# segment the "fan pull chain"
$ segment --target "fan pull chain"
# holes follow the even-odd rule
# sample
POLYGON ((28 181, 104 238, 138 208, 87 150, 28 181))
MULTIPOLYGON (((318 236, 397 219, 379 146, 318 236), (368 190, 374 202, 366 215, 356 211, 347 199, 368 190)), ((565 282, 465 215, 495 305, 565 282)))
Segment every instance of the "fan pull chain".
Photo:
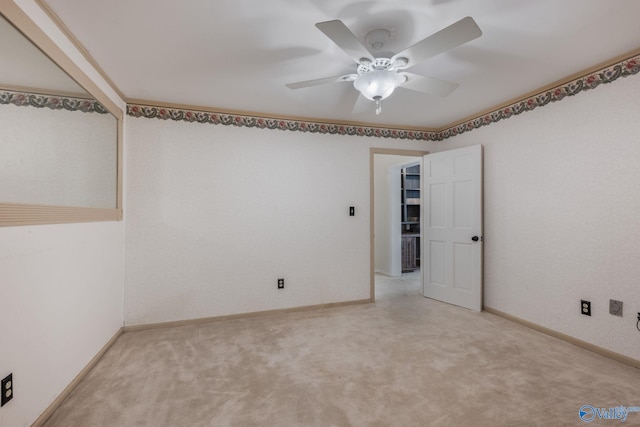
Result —
POLYGON ((381 100, 381 98, 380 97, 376 97, 376 115, 380 115, 382 111, 381 100))

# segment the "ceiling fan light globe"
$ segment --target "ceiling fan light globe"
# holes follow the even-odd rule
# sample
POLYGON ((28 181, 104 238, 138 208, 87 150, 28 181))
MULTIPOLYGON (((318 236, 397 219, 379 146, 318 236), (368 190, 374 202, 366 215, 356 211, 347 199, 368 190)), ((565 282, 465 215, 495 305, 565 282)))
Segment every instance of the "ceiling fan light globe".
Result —
POLYGON ((360 75, 354 80, 354 86, 365 98, 372 100, 379 100, 384 99, 391 95, 396 88, 406 81, 406 77, 394 71, 386 70, 376 70, 360 75))

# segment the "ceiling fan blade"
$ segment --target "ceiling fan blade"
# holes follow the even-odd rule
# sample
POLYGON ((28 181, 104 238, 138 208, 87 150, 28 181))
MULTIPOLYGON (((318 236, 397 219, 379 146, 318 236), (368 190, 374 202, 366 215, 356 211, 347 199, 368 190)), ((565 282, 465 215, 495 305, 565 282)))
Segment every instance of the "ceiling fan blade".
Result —
POLYGON ((365 58, 372 62, 374 60, 373 56, 348 28, 341 20, 333 20, 331 21, 321 22, 316 24, 316 27, 328 37, 349 56, 357 63, 361 64, 361 59, 365 58))
POLYGON ((374 104, 373 102, 365 97, 361 94, 359 94, 355 102, 352 112, 352 114, 357 114, 365 112, 371 108, 374 104))
POLYGON ((304 81, 293 83, 286 84, 287 87, 291 89, 297 89, 327 84, 333 83, 344 82, 351 82, 357 76, 354 74, 348 74, 350 75, 345 75, 329 77, 304 81))
POLYGON ((401 73, 408 77, 408 80, 400 87, 429 94, 435 94, 445 98, 447 96, 460 85, 457 83, 451 82, 430 77, 409 73, 401 73))
POLYGON ((397 68, 408 68, 443 52, 454 48, 481 36, 482 32, 472 17, 466 17, 420 41, 392 57, 392 62, 394 62, 399 58, 408 58, 407 64, 397 68))

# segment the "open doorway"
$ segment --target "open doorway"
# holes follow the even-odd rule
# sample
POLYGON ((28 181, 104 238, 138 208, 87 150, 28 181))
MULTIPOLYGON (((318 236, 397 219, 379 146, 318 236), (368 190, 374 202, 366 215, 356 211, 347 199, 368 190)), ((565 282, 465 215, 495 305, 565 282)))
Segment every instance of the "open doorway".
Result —
POLYGON ((372 149, 371 148, 371 300, 381 297, 400 294, 421 294, 422 282, 419 265, 420 237, 419 223, 421 198, 419 185, 420 177, 418 172, 421 167, 422 157, 428 152, 403 150, 372 149))

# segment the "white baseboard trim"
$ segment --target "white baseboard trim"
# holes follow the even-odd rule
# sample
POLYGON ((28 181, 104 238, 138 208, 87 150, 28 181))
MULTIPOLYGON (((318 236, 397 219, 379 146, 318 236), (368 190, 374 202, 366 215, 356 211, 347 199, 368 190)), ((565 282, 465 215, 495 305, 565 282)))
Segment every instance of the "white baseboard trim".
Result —
POLYGON ((280 309, 269 310, 228 315, 183 320, 126 326, 123 329, 125 333, 152 329, 167 328, 192 325, 229 320, 251 318, 286 313, 298 312, 337 307, 371 303, 372 299, 362 299, 349 301, 314 305, 280 309))
POLYGON ((120 328, 115 334, 102 348, 89 362, 71 382, 31 425, 31 427, 42 427, 45 423, 62 403, 79 383, 99 361, 120 336, 123 332, 123 328, 120 328))
POLYGON ((542 326, 508 314, 492 308, 484 306, 484 311, 517 323, 540 332, 559 339, 582 348, 603 356, 617 361, 635 368, 640 368, 640 361, 595 345, 587 342, 542 326))

